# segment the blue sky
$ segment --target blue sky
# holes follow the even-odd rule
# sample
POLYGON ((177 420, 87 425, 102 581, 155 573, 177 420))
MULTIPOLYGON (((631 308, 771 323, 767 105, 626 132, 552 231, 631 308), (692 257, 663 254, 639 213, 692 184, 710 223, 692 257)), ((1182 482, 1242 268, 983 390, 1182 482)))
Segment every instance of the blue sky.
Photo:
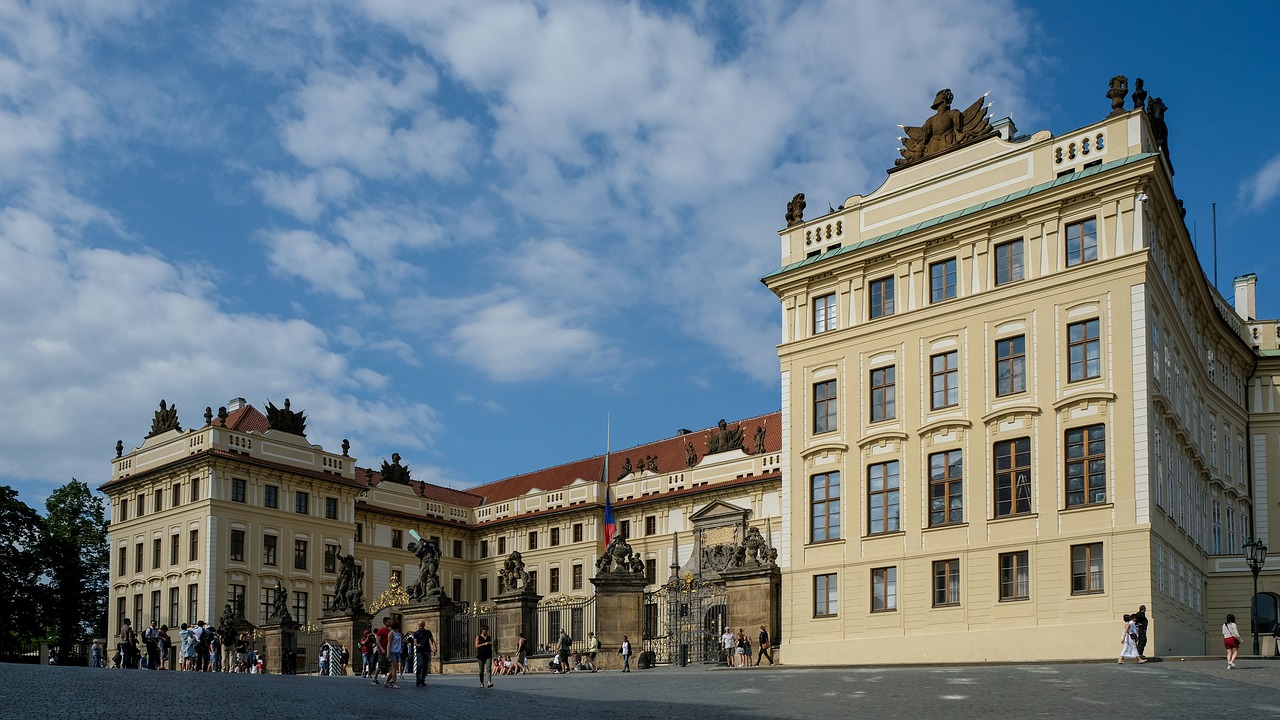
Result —
POLYGON ((347 436, 360 463, 374 465, 398 451, 419 478, 461 488, 599 453, 610 415, 614 449, 778 409, 779 305, 758 279, 779 263, 777 235, 789 197, 805 191, 811 214, 878 187, 896 156, 898 123, 919 124, 938 88, 952 88, 960 104, 991 90, 995 117, 1012 116, 1021 132, 1064 133, 1105 116, 1110 76, 1140 77, 1167 104, 1175 182, 1211 277, 1211 202, 1218 206, 1218 281, 1227 296, 1235 274, 1258 272, 1260 315, 1280 317, 1280 269, 1274 249, 1280 217, 1280 141, 1274 131, 1277 12, 1262 4, 936 2, 461 2, 412 0, 223 2, 0 0, 0 425, 0 478, 34 506, 73 476, 96 485, 106 480, 115 442, 138 446, 161 397, 177 405, 184 426, 199 426, 204 408, 240 395, 259 406, 288 397, 309 415, 310 439, 333 449, 347 436))

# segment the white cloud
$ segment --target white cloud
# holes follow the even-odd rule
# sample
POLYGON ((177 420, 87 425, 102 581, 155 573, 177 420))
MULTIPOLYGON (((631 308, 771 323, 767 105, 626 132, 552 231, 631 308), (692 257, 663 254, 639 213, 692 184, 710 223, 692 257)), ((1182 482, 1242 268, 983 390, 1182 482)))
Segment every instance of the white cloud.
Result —
POLYGON ((449 343, 443 351, 501 381, 528 381, 543 378, 554 371, 573 372, 577 369, 584 374, 594 374, 599 369, 594 366, 604 344, 591 330, 574 326, 563 317, 542 313, 520 299, 499 300, 488 302, 476 297, 475 309, 465 321, 453 328, 448 337, 449 343))
POLYGON ((328 208, 330 204, 339 203, 349 197, 358 188, 358 182, 350 173, 340 168, 329 168, 307 174, 297 178, 269 171, 261 172, 252 184, 261 191, 265 204, 285 210, 301 221, 309 223, 315 222, 328 208))
POLYGON ((297 277, 308 282, 313 292, 333 295, 341 299, 358 300, 363 298, 359 277, 357 260, 354 254, 348 247, 319 237, 316 233, 305 230, 290 230, 266 233, 264 237, 269 250, 268 258, 274 272, 280 275, 297 277))
POLYGON ((1265 208, 1280 192, 1280 155, 1276 155, 1266 162, 1260 170, 1241 184, 1240 189, 1240 197, 1250 210, 1259 211, 1265 208))

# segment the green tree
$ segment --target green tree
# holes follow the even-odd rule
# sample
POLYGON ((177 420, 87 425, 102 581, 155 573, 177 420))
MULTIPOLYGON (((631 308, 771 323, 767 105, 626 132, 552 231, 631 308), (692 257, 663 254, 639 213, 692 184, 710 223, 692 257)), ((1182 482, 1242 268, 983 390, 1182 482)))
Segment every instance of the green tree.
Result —
POLYGON ((94 496, 88 485, 73 478, 70 482, 54 491, 46 502, 45 531, 42 546, 47 564, 48 591, 44 609, 45 625, 57 640, 59 657, 68 657, 74 644, 88 640, 94 635, 105 635, 107 627, 108 577, 110 556, 106 532, 105 507, 101 498, 94 496))
POLYGON ((11 486, 0 486, 0 657, 15 654, 23 643, 37 638, 42 632, 41 621, 41 607, 45 589, 39 584, 45 567, 40 548, 43 535, 43 520, 36 511, 19 500, 16 492, 11 486))

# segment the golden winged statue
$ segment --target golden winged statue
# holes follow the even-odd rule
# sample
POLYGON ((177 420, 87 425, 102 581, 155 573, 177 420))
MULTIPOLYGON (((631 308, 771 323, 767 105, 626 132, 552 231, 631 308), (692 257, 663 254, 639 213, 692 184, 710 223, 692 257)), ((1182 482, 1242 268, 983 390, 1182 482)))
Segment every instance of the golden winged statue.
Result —
POLYGON ((954 110, 950 107, 955 95, 948 89, 942 89, 936 95, 932 108, 937 112, 928 118, 921 127, 900 126, 907 136, 900 138, 904 146, 899 151, 902 157, 894 162, 899 167, 916 162, 954 147, 985 136, 992 131, 986 113, 989 105, 984 106, 985 94, 963 111, 954 110))

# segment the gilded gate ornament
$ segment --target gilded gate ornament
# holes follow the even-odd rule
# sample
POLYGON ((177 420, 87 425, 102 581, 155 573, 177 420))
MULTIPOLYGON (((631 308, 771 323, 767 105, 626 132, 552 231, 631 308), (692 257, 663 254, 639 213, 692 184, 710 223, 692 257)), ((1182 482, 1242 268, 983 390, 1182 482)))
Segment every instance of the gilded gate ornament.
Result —
POLYGON ((899 138, 905 146, 899 150, 902 157, 895 161, 895 166, 905 166, 986 136, 992 132, 989 120, 986 115, 988 106, 984 106, 985 94, 963 111, 954 110, 950 107, 955 97, 949 88, 938 91, 931 107, 937 112, 928 118, 921 127, 900 126, 907 136, 899 138))

